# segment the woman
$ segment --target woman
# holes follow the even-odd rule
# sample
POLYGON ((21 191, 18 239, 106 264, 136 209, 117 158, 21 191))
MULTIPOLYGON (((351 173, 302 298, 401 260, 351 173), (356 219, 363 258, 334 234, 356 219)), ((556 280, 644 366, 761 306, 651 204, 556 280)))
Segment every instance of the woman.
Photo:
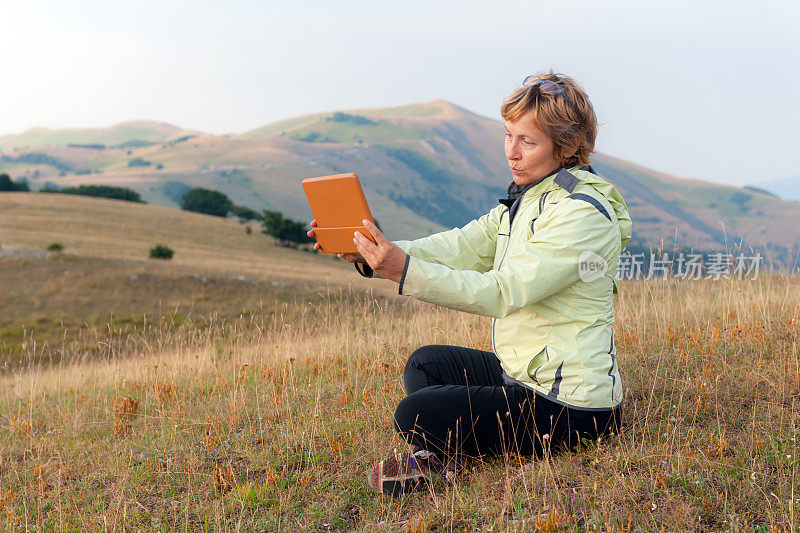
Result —
POLYGON ((410 356, 403 375, 407 395, 397 407, 394 425, 404 439, 415 446, 415 452, 384 459, 370 476, 370 484, 383 493, 397 494, 424 488, 431 473, 456 466, 456 458, 509 453, 527 455, 572 448, 583 438, 592 439, 618 426, 623 391, 615 356, 612 295, 617 289, 618 258, 631 236, 631 222, 624 200, 612 185, 595 175, 588 165, 597 132, 597 120, 588 96, 572 78, 550 72, 530 77, 502 103, 501 114, 505 122, 505 152, 512 178, 507 197, 488 213, 462 227, 413 241, 389 242, 373 224, 365 222, 377 245, 356 232, 354 239, 360 254, 339 254, 349 262, 364 262, 381 276, 399 283, 399 293, 454 309, 492 317, 493 352, 452 346, 424 346, 410 356))

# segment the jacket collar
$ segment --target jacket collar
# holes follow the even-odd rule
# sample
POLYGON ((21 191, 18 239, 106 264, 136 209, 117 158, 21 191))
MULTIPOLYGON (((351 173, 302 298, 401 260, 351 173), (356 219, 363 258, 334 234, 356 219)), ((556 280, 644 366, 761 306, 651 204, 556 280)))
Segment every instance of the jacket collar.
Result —
POLYGON ((508 198, 504 199, 498 199, 500 203, 511 209, 514 204, 519 200, 518 204, 524 201, 529 201, 538 198, 546 192, 561 188, 566 190, 571 194, 580 180, 572 172, 578 170, 592 170, 590 166, 585 166, 577 165, 569 168, 561 167, 538 182, 522 187, 512 181, 508 188, 508 198))
POLYGON ((508 188, 508 197, 505 199, 500 199, 499 202, 509 208, 520 198, 524 196, 537 197, 544 193, 545 191, 550 189, 555 179, 563 168, 560 168, 539 181, 525 186, 521 186, 512 181, 508 188))

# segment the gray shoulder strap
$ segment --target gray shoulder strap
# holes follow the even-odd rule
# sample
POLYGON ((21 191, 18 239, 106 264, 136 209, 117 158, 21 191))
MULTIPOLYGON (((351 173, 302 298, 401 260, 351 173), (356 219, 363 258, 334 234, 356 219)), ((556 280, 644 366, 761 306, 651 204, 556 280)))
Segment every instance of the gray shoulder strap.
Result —
POLYGON ((579 179, 565 169, 561 168, 554 179, 554 183, 560 186, 568 192, 572 193, 579 181, 579 179))

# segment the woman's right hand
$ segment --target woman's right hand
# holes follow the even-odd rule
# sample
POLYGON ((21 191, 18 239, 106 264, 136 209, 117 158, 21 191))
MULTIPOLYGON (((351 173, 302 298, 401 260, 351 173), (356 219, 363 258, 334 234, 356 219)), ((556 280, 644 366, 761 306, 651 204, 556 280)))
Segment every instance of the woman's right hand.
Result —
MULTIPOLYGON (((365 259, 361 255, 360 253, 337 253, 337 258, 344 259, 351 263, 366 263, 365 259)), ((314 230, 312 229, 307 232, 307 235, 312 238, 316 238, 314 230)), ((312 220, 309 225, 313 228, 316 228, 317 226, 316 220, 312 220)), ((318 242, 314 244, 314 250, 318 250, 322 248, 321 247, 318 242)))

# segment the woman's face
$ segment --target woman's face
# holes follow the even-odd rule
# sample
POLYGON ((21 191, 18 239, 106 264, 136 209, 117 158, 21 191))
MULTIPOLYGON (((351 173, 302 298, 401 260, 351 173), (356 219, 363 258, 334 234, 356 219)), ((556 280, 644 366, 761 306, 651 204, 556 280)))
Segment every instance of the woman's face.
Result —
POLYGON ((541 130, 536 125, 533 118, 533 111, 529 111, 514 122, 506 121, 505 154, 515 182, 519 185, 525 186, 539 181, 560 167, 560 161, 554 157, 554 145, 551 139, 541 130))

